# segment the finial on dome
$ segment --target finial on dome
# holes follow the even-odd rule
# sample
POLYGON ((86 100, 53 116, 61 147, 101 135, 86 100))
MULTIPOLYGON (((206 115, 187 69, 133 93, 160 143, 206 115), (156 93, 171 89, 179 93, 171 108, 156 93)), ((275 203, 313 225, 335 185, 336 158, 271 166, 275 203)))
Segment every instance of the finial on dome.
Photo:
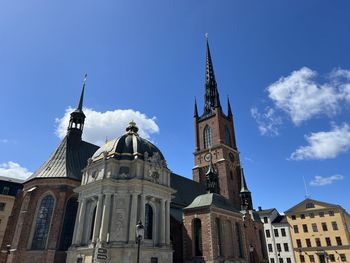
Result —
POLYGON ((126 128, 126 132, 130 134, 132 134, 132 133, 137 135, 138 130, 139 130, 137 126, 136 127, 136 123, 132 120, 131 122, 130 120, 128 127, 126 128))

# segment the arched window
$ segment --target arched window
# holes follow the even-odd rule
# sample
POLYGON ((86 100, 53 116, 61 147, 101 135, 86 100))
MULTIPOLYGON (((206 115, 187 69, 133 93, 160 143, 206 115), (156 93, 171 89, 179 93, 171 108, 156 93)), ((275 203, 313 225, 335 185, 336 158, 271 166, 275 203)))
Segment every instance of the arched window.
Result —
POLYGON ((48 195, 42 199, 37 215, 35 229, 32 241, 31 248, 31 249, 36 250, 41 250, 46 248, 47 239, 48 237, 49 231, 52 215, 54 204, 54 199, 52 195, 48 195))
POLYGON ((145 219, 144 234, 144 238, 147 239, 152 239, 153 225, 153 210, 151 206, 152 205, 146 204, 145 207, 145 219))
POLYGON ((223 254, 222 237, 222 235, 221 222, 219 218, 216 218, 216 228, 217 240, 218 252, 218 256, 222 256, 223 254))
POLYGON ((228 220, 226 220, 225 223, 224 232, 224 236, 225 250, 228 256, 231 257, 233 256, 233 242, 232 229, 232 225, 230 221, 228 220))
POLYGON ((242 241, 240 224, 238 223, 236 223, 236 234, 239 252, 239 258, 243 258, 243 248, 242 241))
POLYGON ((212 131, 210 127, 208 126, 207 125, 204 129, 204 148, 206 149, 211 147, 212 145, 212 131))
POLYGON ((203 255, 202 242, 202 233, 201 220, 197 218, 193 220, 193 234, 194 240, 193 238, 194 246, 194 256, 201 256, 203 255))
POLYGON ((60 242, 60 250, 66 251, 69 247, 71 245, 74 228, 76 213, 77 215, 78 201, 76 197, 71 197, 68 201, 66 206, 65 215, 63 223, 63 228, 61 233, 60 242))
POLYGON ((231 147, 232 147, 230 132, 227 126, 225 126, 224 130, 225 134, 225 138, 226 144, 227 145, 231 147))

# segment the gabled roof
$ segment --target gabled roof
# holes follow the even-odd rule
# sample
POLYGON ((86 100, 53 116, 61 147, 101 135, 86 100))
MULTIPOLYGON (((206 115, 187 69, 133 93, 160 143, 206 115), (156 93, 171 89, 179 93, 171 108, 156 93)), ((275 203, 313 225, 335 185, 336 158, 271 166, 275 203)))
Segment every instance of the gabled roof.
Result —
POLYGON ((176 190, 175 197, 172 201, 172 205, 173 204, 183 207, 184 207, 188 206, 194 199, 196 197, 199 195, 206 193, 206 191, 205 186, 197 182, 182 176, 172 173, 171 172, 171 177, 170 181, 171 187, 172 188, 176 190))
POLYGON ((277 209, 274 208, 270 208, 272 209, 262 209, 257 211, 258 214, 270 214, 275 210, 277 209))
POLYGON ((34 173, 25 181, 27 182, 37 178, 68 178, 80 181, 82 175, 81 170, 87 165, 87 161, 99 147, 90 143, 83 141, 70 140, 68 136, 66 136, 59 145, 46 162, 34 173))
POLYGON ((235 212, 239 212, 238 210, 233 207, 229 200, 218 194, 214 193, 208 193, 196 197, 190 205, 184 208, 184 210, 200 209, 204 208, 215 207, 235 212))
POLYGON ((283 215, 278 215, 272 222, 272 224, 285 223, 287 223, 287 220, 285 216, 283 215))
POLYGON ((301 208, 303 205, 303 209, 299 210, 301 211, 306 209, 305 205, 308 203, 313 203, 317 204, 321 206, 327 207, 342 208, 340 205, 333 204, 320 201, 308 198, 306 198, 306 199, 302 201, 296 205, 284 212, 287 213, 297 212, 298 208, 301 208))

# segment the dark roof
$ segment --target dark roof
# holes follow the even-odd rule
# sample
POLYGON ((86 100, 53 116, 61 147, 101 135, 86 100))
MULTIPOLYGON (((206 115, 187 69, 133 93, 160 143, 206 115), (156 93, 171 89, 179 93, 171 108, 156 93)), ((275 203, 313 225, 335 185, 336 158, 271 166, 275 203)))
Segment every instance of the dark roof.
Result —
POLYGON ((19 178, 9 177, 4 176, 0 176, 0 181, 11 182, 21 184, 25 181, 24 180, 19 178))
POLYGON ((176 190, 175 197, 172 201, 172 203, 180 206, 185 207, 187 206, 199 195, 206 193, 206 191, 205 186, 197 182, 182 176, 172 173, 170 183, 172 188, 176 190))
POLYGON ((229 200, 218 194, 214 193, 208 193, 196 197, 190 205, 183 209, 186 210, 199 209, 204 208, 215 207, 235 212, 239 212, 238 210, 233 207, 229 200))
POLYGON ((287 220, 285 216, 283 215, 279 215, 273 220, 272 224, 281 223, 287 223, 287 220))
POLYGON ((98 148, 98 146, 92 144, 84 141, 71 140, 67 135, 59 145, 46 162, 33 174, 25 181, 27 182, 36 178, 68 178, 77 180, 81 181, 82 169, 87 165, 87 161, 93 154, 98 148))
POLYGON ((317 203, 323 205, 327 207, 334 207, 343 208, 339 205, 333 204, 320 201, 308 198, 306 198, 306 199, 300 202, 296 205, 284 212, 287 213, 293 212, 293 210, 304 203, 306 204, 307 203, 312 202, 317 203))
POLYGON ((266 209, 258 210, 257 212, 260 214, 270 214, 275 210, 277 209, 273 208, 270 208, 272 209, 266 209))

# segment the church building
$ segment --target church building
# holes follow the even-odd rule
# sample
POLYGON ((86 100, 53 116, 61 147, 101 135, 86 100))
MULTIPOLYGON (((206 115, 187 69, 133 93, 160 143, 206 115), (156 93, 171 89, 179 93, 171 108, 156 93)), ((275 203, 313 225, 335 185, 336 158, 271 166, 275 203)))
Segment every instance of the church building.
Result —
POLYGON ((138 242, 140 242, 140 263, 220 263, 233 262, 252 263, 267 262, 262 222, 253 208, 251 193, 248 189, 241 163, 235 135, 233 116, 229 100, 227 101, 228 113, 224 113, 222 109, 209 46, 207 39, 206 46, 206 70, 204 104, 204 111, 199 115, 196 100, 194 105, 195 148, 194 155, 193 180, 174 173, 170 170, 162 153, 154 144, 139 135, 137 124, 131 121, 123 134, 99 147, 82 140, 85 117, 83 110, 84 83, 78 107, 71 115, 66 136, 50 157, 24 184, 23 191, 17 199, 10 219, 12 223, 6 230, 2 249, 6 249, 6 245, 10 245, 12 253, 0 255, 0 262, 13 263, 31 262, 42 263, 94 263, 101 262, 136 263, 138 256, 138 242), (135 235, 138 223, 143 223, 143 234, 141 242, 135 235))

